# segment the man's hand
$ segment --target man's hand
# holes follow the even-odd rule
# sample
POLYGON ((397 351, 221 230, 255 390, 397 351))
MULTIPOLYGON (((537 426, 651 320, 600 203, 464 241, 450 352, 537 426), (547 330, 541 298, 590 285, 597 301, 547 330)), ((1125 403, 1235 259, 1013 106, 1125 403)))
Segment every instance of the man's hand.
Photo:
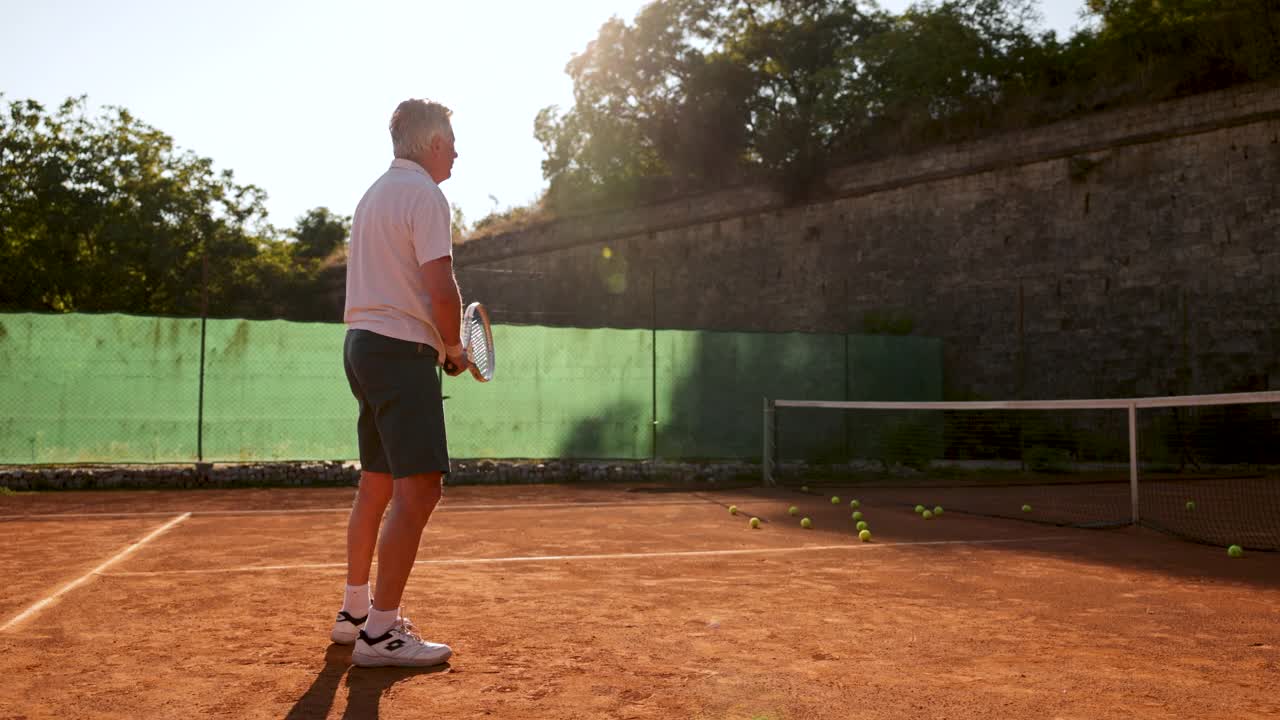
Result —
POLYGON ((451 348, 446 351, 446 356, 443 365, 443 369, 446 374, 452 377, 459 375, 468 369, 470 364, 465 353, 459 345, 457 349, 451 348))

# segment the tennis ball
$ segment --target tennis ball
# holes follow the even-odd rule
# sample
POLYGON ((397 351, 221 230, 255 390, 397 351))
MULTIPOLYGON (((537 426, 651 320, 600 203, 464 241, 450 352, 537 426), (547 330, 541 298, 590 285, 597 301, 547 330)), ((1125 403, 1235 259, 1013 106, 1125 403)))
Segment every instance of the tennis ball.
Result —
POLYGON ((921 513, 925 510, 924 506, 920 505, 916 505, 914 509, 915 513, 921 513))
POLYGON ((729 506, 728 510, 731 515, 735 515, 738 513, 738 509, 736 505, 733 505, 729 506))
POLYGON ((837 496, 833 496, 831 499, 831 503, 834 504, 839 504, 841 499, 837 496))
POLYGON ((806 517, 801 520, 800 524, 802 528, 809 529, 812 527, 812 523, 810 519, 806 517))
POLYGON ((790 515, 794 516, 798 514, 798 509, 797 507, 793 505, 788 510, 789 515, 790 515))
POLYGON ((854 509, 856 509, 860 507, 860 502, 856 499, 854 499, 850 501, 850 507, 854 509))
POLYGON ((1241 546, 1237 545, 1233 545, 1228 548, 1228 555, 1232 558, 1239 558, 1243 556, 1243 550, 1241 546))
POLYGON ((864 521, 859 521, 856 526, 856 529, 860 531, 867 530, 869 525, 864 521))
POLYGON ((1188 501, 1186 504, 1186 510, 1190 511, 1194 511, 1196 508, 1196 503, 1193 501, 1188 501))
POLYGON ((933 518, 933 513, 929 510, 924 510, 921 514, 922 518, 926 520, 933 518))
POLYGON ((858 521, 863 519, 863 514, 859 511, 855 511, 851 516, 853 520, 858 521))
POLYGON ((871 539, 871 533, 868 529, 864 529, 859 532, 859 539, 863 542, 869 542, 871 539))
POLYGON ((758 517, 752 517, 749 522, 750 527, 757 530, 760 526, 760 521, 758 517))
POLYGON ((943 514, 943 508, 940 506, 936 506, 933 510, 933 514, 936 516, 943 514))
POLYGON ((602 256, 606 259, 610 259, 612 256, 612 250, 608 247, 604 247, 601 252, 602 256))
POLYGON ((1029 513, 1032 509, 1031 505, 1027 504, 1024 504, 1021 509, 1025 513, 1029 513))
POLYGON ((801 491, 802 492, 807 493, 810 491, 809 490, 808 486, 802 486, 801 491))

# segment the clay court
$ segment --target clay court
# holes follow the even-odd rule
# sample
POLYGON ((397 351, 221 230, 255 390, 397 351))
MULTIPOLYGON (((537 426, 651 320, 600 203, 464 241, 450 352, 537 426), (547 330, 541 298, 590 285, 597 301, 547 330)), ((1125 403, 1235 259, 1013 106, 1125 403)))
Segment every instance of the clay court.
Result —
POLYGON ((618 485, 451 487, 428 528, 406 594, 406 612, 428 637, 453 645, 450 664, 426 670, 352 668, 349 647, 330 645, 327 634, 344 580, 344 533, 351 488, 31 493, 0 497, 8 549, 0 563, 5 578, 0 637, 0 718, 43 718, 761 718, 1275 718, 1280 707, 1280 555, 1258 551, 1231 562, 1222 550, 1139 529, 1084 530, 952 513, 924 522, 896 491, 855 490, 875 537, 859 543, 847 508, 822 495, 780 489, 644 493, 618 485), (815 524, 807 531, 786 510, 793 503, 815 524))

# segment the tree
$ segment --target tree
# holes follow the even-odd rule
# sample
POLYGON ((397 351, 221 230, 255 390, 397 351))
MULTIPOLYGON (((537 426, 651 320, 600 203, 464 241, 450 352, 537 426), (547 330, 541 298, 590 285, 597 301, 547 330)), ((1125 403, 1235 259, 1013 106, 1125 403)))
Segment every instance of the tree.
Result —
POLYGON ((1052 36, 1038 37, 1033 28, 1037 18, 1032 0, 946 0, 940 3, 924 2, 911 6, 880 33, 869 39, 862 57, 865 62, 866 94, 875 127, 903 139, 948 139, 958 127, 961 135, 992 121, 996 107, 1030 86, 1038 85, 1038 75, 1046 70, 1043 62, 1030 62, 1034 57, 1043 60, 1041 49, 1053 41, 1052 36))
POLYGON ((351 217, 333 214, 327 207, 318 207, 310 210, 296 221, 296 227, 287 233, 294 241, 294 256, 301 259, 323 259, 345 243, 350 235, 351 217))
POLYGON ((921 0, 895 16, 867 0, 654 0, 629 24, 614 17, 566 68, 575 85, 572 108, 545 107, 535 119, 535 135, 547 152, 542 168, 549 185, 545 200, 550 209, 576 211, 605 204, 633 204, 764 175, 774 178, 796 200, 811 194, 831 164, 972 138, 1003 129, 1031 126, 1110 105, 1147 101, 1280 75, 1280 4, 1275 0, 1088 0, 1097 22, 1064 41, 1038 29, 1037 0, 921 0))
POLYGON ((1156 97, 1197 92, 1268 77, 1280 72, 1280 5, 1273 0, 1088 0, 1087 7, 1099 24, 1094 55, 1101 75, 1114 85, 1129 85, 1133 91, 1156 97))
POLYGON ((616 18, 606 23, 584 52, 571 59, 566 70, 574 82, 575 105, 565 113, 555 106, 542 109, 535 121, 535 135, 548 155, 542 166, 549 183, 548 200, 551 206, 580 207, 600 202, 637 202, 674 187, 684 187, 708 174, 730 174, 741 161, 745 119, 745 75, 732 63, 723 63, 715 51, 716 0, 662 0, 645 5, 632 26, 616 18))
POLYGON ((451 233, 452 243, 459 244, 463 242, 470 231, 465 216, 461 207, 450 203, 451 215, 451 233))
POLYGON ((666 192, 718 186, 760 170, 778 179, 794 198, 804 196, 833 160, 867 147, 868 131, 910 122, 926 126, 990 104, 1019 73, 1017 63, 1036 42, 1030 30, 1032 0, 984 0, 916 5, 899 19, 859 0, 659 0, 644 7, 632 26, 615 18, 603 26, 598 37, 566 67, 575 87, 575 105, 566 112, 546 107, 535 121, 535 134, 548 154, 543 166, 552 205, 584 205, 601 200, 644 200, 656 190, 666 192))
POLYGON ((789 194, 797 198, 805 196, 814 180, 820 177, 832 155, 851 145, 867 125, 872 104, 868 96, 865 49, 869 40, 887 31, 889 17, 869 4, 865 10, 857 0, 772 0, 768 2, 735 1, 723 3, 719 32, 725 56, 744 66, 752 80, 748 98, 747 142, 756 163, 780 178, 789 194))
POLYGON ((52 112, 32 100, 10 102, 0 121, 0 310, 117 311, 152 314, 195 314, 200 308, 202 255, 210 260, 210 303, 227 302, 236 292, 235 280, 264 247, 273 242, 264 207, 265 193, 255 186, 235 184, 231 171, 215 172, 209 159, 176 150, 170 137, 138 120, 124 108, 107 108, 96 119, 88 115, 86 97, 69 99, 52 112))

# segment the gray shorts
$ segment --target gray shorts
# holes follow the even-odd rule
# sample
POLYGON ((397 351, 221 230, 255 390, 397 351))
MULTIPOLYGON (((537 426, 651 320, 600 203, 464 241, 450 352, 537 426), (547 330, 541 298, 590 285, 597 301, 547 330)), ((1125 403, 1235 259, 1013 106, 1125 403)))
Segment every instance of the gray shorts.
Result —
POLYGON ((347 332, 344 344, 344 366, 351 390, 359 405, 359 417, 357 426, 360 461, 363 471, 389 473, 396 478, 435 472, 448 473, 449 464, 440 380, 437 370, 437 351, 429 345, 392 338, 364 330, 352 329, 347 332))

